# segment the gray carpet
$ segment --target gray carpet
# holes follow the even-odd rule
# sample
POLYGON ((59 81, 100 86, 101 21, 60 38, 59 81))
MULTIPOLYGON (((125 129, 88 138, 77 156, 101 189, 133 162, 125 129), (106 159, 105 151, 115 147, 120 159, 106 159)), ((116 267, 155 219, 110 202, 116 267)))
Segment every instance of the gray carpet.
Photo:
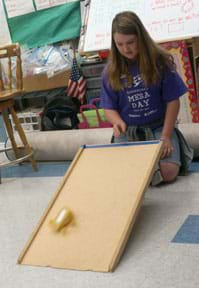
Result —
POLYGON ((153 288, 163 287, 168 288, 194 288, 199 287, 199 274, 198 270, 199 254, 199 247, 197 242, 199 206, 198 188, 199 184, 198 169, 198 163, 192 165, 192 171, 187 177, 179 177, 175 183, 168 185, 163 185, 158 188, 149 188, 145 195, 143 203, 135 225, 123 255, 115 271, 111 273, 86 272, 20 265, 16 264, 18 257, 56 190, 67 168, 64 163, 39 163, 40 172, 33 172, 28 164, 9 171, 10 175, 4 171, 2 182, 0 186, 0 276, 0 287, 5 288, 55 288, 64 288, 68 287, 81 288, 153 288), (190 243, 184 235, 191 233, 196 242, 190 243), (22 168, 27 172, 24 178, 22 174, 22 168))

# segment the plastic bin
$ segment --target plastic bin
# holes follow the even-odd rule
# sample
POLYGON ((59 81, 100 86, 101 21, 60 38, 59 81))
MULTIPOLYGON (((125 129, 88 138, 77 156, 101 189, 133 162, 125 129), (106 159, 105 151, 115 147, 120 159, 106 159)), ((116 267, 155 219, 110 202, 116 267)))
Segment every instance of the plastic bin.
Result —
MULTIPOLYGON (((25 132, 32 131, 36 131, 40 130, 40 111, 38 112, 27 112, 17 113, 17 115, 21 125, 25 132)), ((15 132, 17 130, 14 123, 11 115, 9 115, 10 121, 11 119, 11 124, 15 132)))
POLYGON ((82 63, 81 68, 82 72, 85 78, 86 77, 92 77, 101 76, 103 70, 106 64, 104 63, 99 63, 97 64, 92 64, 88 65, 90 64, 84 65, 82 63))
POLYGON ((102 80, 101 77, 94 77, 92 78, 87 78, 86 81, 87 85, 87 89, 101 88, 101 84, 102 80))

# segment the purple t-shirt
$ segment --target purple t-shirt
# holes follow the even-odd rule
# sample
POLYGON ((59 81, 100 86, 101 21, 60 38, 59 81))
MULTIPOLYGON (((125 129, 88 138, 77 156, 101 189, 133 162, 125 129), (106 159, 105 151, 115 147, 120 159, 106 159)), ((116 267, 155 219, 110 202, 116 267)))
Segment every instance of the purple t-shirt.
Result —
MULTIPOLYGON (((134 78, 133 84, 119 91, 116 91, 112 89, 107 80, 106 73, 103 73, 102 78, 102 85, 100 99, 101 97, 101 107, 105 109, 117 110, 121 117, 127 125, 143 125, 160 119, 164 119, 166 108, 167 102, 178 99, 181 96, 187 92, 187 88, 179 75, 176 71, 167 71, 162 78, 156 85, 149 85, 146 87, 141 77, 137 64, 131 65, 130 72, 134 78)), ((122 78, 123 83, 128 80, 122 78)))

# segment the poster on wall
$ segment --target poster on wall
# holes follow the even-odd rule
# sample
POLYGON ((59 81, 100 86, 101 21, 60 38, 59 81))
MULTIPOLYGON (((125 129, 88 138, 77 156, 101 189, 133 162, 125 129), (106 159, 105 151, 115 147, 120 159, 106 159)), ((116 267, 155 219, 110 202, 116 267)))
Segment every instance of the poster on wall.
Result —
POLYGON ((35 11, 34 5, 32 0, 4 0, 7 12, 8 18, 10 18, 26 14, 30 13, 35 11))
MULTIPOLYGON (((62 41, 73 39, 79 37, 80 33, 81 24, 80 5, 80 1, 71 1, 67 3, 46 9, 36 10, 30 13, 9 18, 7 20, 11 36, 12 42, 17 42, 21 45, 26 47, 31 48, 42 46, 62 41)), ((34 3, 35 6, 35 0, 34 3)))
POLYGON ((0 45, 2 46, 8 44, 12 43, 11 42, 11 39, 9 30, 7 22, 5 13, 2 1, 0 1, 0 28, 1 26, 0 31, 0 45))

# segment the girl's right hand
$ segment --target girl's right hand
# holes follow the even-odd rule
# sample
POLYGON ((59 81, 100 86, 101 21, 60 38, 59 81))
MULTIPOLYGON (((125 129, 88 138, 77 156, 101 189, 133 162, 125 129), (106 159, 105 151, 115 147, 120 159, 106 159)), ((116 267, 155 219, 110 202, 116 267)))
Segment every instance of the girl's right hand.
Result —
POLYGON ((126 131, 127 126, 125 122, 121 121, 120 123, 114 124, 113 125, 113 131, 114 137, 118 137, 122 134, 120 133, 125 133, 126 131))

